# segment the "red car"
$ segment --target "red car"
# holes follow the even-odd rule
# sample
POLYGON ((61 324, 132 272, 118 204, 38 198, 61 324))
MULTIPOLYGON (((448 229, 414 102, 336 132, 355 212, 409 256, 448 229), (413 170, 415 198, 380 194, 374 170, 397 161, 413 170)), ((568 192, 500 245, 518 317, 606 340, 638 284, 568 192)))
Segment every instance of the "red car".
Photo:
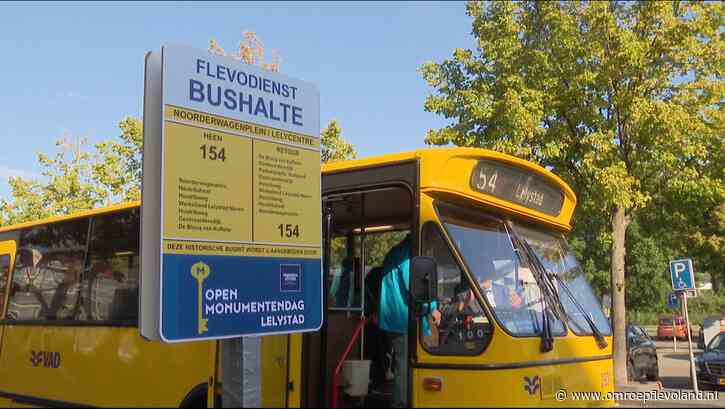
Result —
MULTIPOLYGON (((657 329, 657 338, 661 340, 673 339, 673 317, 661 317, 657 329)), ((684 318, 681 316, 675 316, 675 322, 674 329, 677 339, 687 339, 687 327, 684 318)))

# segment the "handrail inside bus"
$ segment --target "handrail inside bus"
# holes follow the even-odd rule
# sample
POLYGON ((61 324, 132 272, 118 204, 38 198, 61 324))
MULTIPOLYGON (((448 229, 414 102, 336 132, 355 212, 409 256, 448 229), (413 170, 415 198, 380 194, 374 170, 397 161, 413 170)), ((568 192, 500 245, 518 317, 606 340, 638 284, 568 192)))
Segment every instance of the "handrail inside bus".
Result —
POLYGON ((338 383, 338 378, 344 362, 352 349, 354 344, 358 337, 361 333, 364 326, 367 322, 367 319, 363 317, 356 327, 354 332, 345 350, 337 364, 335 370, 333 374, 332 383, 332 391, 331 408, 336 409, 337 407, 338 391, 337 393, 338 383))

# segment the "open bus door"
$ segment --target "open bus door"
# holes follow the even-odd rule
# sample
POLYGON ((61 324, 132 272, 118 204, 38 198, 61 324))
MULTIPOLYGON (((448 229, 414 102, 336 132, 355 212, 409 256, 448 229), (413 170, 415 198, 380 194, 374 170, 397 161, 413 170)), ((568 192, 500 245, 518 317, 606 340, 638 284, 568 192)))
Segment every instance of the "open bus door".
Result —
POLYGON ((306 403, 311 405, 316 397, 319 406, 349 407, 358 405, 379 407, 390 405, 393 379, 387 379, 385 374, 387 346, 386 334, 378 328, 375 316, 381 284, 375 277, 382 279, 383 263, 386 254, 411 234, 411 219, 412 197, 410 191, 399 186, 387 186, 362 189, 328 197, 325 203, 325 250, 324 264, 325 286, 325 322, 318 336, 306 335, 311 354, 315 358, 303 363, 312 379, 306 378, 308 389, 306 403), (361 382, 371 381, 369 387, 352 388, 344 377, 342 369, 348 364, 353 365, 369 366, 370 372, 361 382), (366 388, 368 392, 353 392, 366 388))

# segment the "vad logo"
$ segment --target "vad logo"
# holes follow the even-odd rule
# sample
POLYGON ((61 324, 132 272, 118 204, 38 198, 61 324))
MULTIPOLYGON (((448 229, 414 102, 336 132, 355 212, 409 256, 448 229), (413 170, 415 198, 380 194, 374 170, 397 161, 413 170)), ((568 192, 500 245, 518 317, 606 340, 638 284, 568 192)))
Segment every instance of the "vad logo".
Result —
POLYGON ((524 383, 524 390, 528 392, 530 396, 533 395, 539 390, 541 385, 541 381, 539 376, 529 377, 525 376, 523 377, 524 383))
POLYGON ((61 356, 59 352, 38 351, 34 351, 30 350, 30 363, 35 367, 41 366, 48 368, 59 368, 61 361, 61 356))
POLYGON ((191 274, 197 281, 198 313, 198 335, 208 331, 208 319, 203 318, 203 283, 209 276, 211 272, 210 267, 205 263, 200 261, 192 265, 191 270, 191 274))

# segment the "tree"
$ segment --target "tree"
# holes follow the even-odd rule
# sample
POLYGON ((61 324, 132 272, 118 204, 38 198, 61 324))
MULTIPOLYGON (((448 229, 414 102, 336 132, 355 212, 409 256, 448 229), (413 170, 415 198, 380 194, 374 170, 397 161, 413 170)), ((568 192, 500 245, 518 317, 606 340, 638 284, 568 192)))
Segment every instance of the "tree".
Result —
POLYGON ((712 197, 723 197, 723 180, 712 175, 709 147, 721 145, 725 123, 722 108, 725 87, 722 80, 725 57, 725 42, 722 35, 724 5, 716 2, 520 2, 467 3, 467 12, 473 19, 473 34, 477 40, 477 50, 456 49, 451 59, 421 66, 422 75, 435 92, 426 99, 425 109, 454 120, 451 125, 427 132, 427 143, 488 147, 535 161, 562 175, 608 224, 606 231, 611 238, 609 254, 613 306, 615 381, 626 384, 625 278, 626 231, 634 215, 662 191, 701 191, 712 197))
POLYGON ((262 42, 254 32, 246 31, 242 33, 245 40, 241 41, 235 54, 227 54, 223 48, 218 43, 215 39, 210 39, 209 51, 215 54, 232 57, 250 65, 257 65, 264 69, 274 72, 278 72, 280 67, 280 58, 277 50, 270 50, 270 60, 268 63, 265 58, 265 48, 262 42))
POLYGON ((93 177, 92 162, 92 156, 83 149, 86 139, 78 138, 74 144, 64 138, 58 140, 55 145, 60 148, 53 158, 41 153, 37 155, 39 163, 43 168, 41 173, 48 181, 44 183, 33 180, 26 180, 20 177, 9 177, 9 183, 13 198, 12 202, 5 199, 0 200, 0 219, 3 225, 11 224, 89 209, 103 202, 107 196, 107 192, 97 186, 93 177))
POLYGON ((321 133, 321 159, 322 163, 327 163, 336 161, 356 158, 357 154, 353 146, 344 139, 342 135, 342 130, 337 121, 333 119, 321 133))
POLYGON ((44 180, 27 180, 20 177, 10 177, 9 182, 13 200, 0 199, 0 222, 4 225, 12 224, 80 211, 124 201, 140 200, 142 132, 141 120, 127 116, 117 124, 121 130, 120 141, 110 140, 96 144, 91 150, 87 146, 87 138, 77 138, 73 143, 66 138, 62 138, 57 141, 58 152, 52 157, 42 153, 37 154, 44 180))
POLYGON ((626 266, 627 282, 626 293, 628 310, 651 312, 657 312, 662 310, 667 296, 671 289, 669 278, 667 253, 671 250, 654 236, 644 236, 639 218, 635 218, 627 232, 628 253, 626 266))
POLYGON ((121 131, 120 142, 113 140, 105 141, 95 145, 100 159, 93 164, 94 178, 100 185, 108 187, 111 197, 120 198, 127 201, 140 200, 141 196, 141 189, 142 167, 141 155, 143 147, 143 135, 142 120, 132 117, 127 117, 120 121, 119 126, 121 131))

